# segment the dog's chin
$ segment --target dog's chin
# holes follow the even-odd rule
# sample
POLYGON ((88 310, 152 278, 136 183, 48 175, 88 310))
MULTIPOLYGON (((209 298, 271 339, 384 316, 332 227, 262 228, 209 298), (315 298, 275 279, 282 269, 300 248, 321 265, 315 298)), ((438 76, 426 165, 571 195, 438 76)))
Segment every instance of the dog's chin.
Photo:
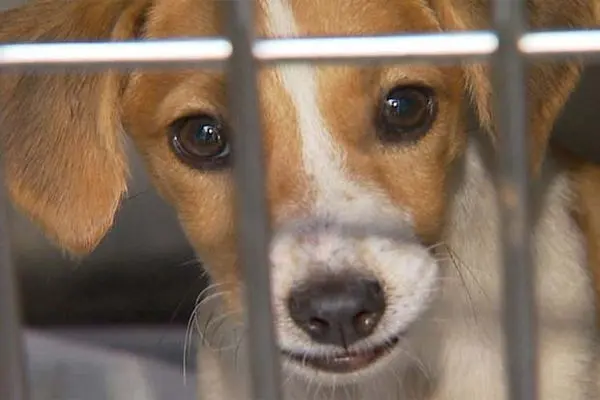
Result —
POLYGON ((377 373, 401 358, 400 342, 404 339, 400 336, 396 336, 380 344, 355 350, 313 354, 308 351, 303 353, 281 350, 286 366, 292 373, 312 380, 317 378, 325 384, 329 381, 339 384, 346 381, 355 383, 359 380, 377 373))

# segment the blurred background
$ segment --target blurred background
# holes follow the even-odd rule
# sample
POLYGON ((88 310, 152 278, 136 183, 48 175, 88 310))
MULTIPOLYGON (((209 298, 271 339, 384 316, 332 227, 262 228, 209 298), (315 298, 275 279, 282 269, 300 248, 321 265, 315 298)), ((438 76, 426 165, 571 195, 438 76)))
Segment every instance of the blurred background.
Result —
MULTIPOLYGON (((130 150, 132 176, 128 198, 124 201, 114 227, 96 251, 89 257, 78 261, 67 258, 49 244, 34 226, 12 209, 10 217, 15 260, 18 270, 25 323, 31 327, 57 330, 86 341, 97 341, 124 348, 151 353, 177 364, 181 363, 184 332, 196 298, 204 286, 202 270, 179 227, 173 211, 162 201, 152 189, 137 154, 130 150)), ((600 110, 592 97, 600 92, 600 69, 590 67, 556 129, 556 138, 575 151, 600 162, 600 129, 600 110)), ((0 0, 0 8, 4 9, 18 5, 25 0, 0 0)))

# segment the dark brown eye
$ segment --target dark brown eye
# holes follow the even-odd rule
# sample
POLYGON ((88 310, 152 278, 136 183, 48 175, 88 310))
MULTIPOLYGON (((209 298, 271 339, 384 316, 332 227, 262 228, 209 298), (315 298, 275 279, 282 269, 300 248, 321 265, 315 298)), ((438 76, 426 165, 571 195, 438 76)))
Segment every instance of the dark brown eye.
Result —
POLYGON ((436 115, 437 105, 434 93, 432 89, 427 87, 411 86, 398 86, 387 93, 383 100, 380 111, 379 118, 379 129, 382 140, 395 142, 404 141, 408 142, 418 140, 428 132, 431 127, 436 115))
POLYGON ((223 125, 218 119, 208 115, 197 115, 182 118, 176 121, 170 126, 169 133, 170 144, 173 151, 181 160, 194 168, 201 169, 213 169, 222 167, 227 165, 230 157, 230 148, 223 125))

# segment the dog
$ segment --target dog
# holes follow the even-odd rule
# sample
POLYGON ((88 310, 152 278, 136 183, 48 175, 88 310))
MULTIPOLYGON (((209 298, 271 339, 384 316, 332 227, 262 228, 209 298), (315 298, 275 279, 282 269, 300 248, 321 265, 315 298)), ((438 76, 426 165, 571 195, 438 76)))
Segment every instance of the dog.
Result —
MULTIPOLYGON (((503 399, 506 395, 501 307, 501 275, 497 195, 494 183, 496 140, 489 69, 485 64, 445 65, 311 65, 307 63, 262 67, 258 79, 266 168, 266 193, 273 236, 269 252, 277 344, 281 354, 285 397, 293 399, 503 399)), ((249 399, 241 274, 237 260, 230 139, 238 133, 229 129, 226 99, 227 84, 223 74, 205 69, 35 73, 5 70, 0 77, 0 140, 6 184, 11 200, 61 248, 79 257, 93 250, 111 226, 127 185, 124 137, 131 139, 144 159, 157 189, 177 212, 187 236, 204 263, 214 285, 197 308, 202 337, 198 355, 200 391, 204 400, 249 399)), ((531 64, 527 72, 528 131, 533 187, 539 205, 532 234, 539 311, 541 399, 597 400, 595 274, 600 263, 600 213, 594 209, 600 198, 600 169, 582 160, 562 156, 548 141, 554 124, 578 79, 581 68, 575 61, 531 64)), ((9 42, 127 40, 224 35, 223 2, 206 0, 39 0, 0 15, 0 41, 9 42)), ((490 24, 490 4, 483 0, 256 0, 256 34, 265 37, 340 35, 371 35, 487 29, 490 24)), ((591 28, 598 23, 597 3, 590 0, 529 0, 527 4, 531 29, 591 28)))

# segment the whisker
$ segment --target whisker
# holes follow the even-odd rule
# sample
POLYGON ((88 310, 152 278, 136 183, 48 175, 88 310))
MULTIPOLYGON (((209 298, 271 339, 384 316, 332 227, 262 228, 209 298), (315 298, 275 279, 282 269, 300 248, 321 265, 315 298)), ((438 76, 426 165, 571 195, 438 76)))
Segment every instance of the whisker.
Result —
MULTIPOLYGON (((313 386, 316 374, 316 372, 312 374, 311 375, 309 380, 307 383, 307 395, 312 390, 312 386, 313 386)), ((308 354, 304 353, 306 354, 303 356, 302 366, 304 367, 306 366, 305 361, 306 358, 308 354)))
POLYGON ((350 399, 352 397, 348 387, 348 385, 344 385, 343 388, 347 398, 350 399))
POLYGON ((445 243, 443 241, 439 241, 439 242, 433 244, 427 247, 426 250, 429 251, 433 250, 442 246, 445 246, 445 243))
POLYGON ((461 266, 463 266, 469 272, 468 266, 465 264, 459 264, 457 261, 456 255, 449 246, 446 245, 445 248, 451 258, 451 264, 459 277, 468 299, 469 305, 473 319, 477 325, 477 315, 475 309, 473 298, 471 294, 468 286, 463 274, 462 275, 461 266))
MULTIPOLYGON (((210 338, 207 343, 209 347, 216 335, 220 330, 224 323, 231 317, 240 314, 236 311, 220 315, 216 318, 214 318, 210 323, 205 325, 205 328, 202 334, 205 338, 210 338), (209 333, 210 327, 217 325, 212 331, 212 333, 209 333)), ((219 350, 223 347, 219 347, 215 350, 219 350)))
MULTIPOLYGON (((171 325, 179 313, 184 304, 189 297, 190 293, 196 288, 194 284, 199 280, 203 279, 206 275, 206 271, 202 271, 200 275, 191 283, 195 283, 190 285, 189 288, 186 290, 181 299, 176 306, 169 319, 168 325, 171 325)), ((161 345, 166 337, 166 333, 159 338, 157 345, 161 345)))
POLYGON ((206 335, 209 331, 211 327, 216 323, 220 324, 212 331, 218 331, 220 327, 227 319, 228 318, 237 315, 239 315, 239 311, 235 310, 236 311, 232 311, 224 313, 223 313, 216 318, 213 318, 209 323, 205 324, 203 332, 206 335))
MULTIPOLYGON (((284 387, 290 384, 293 377, 291 374, 288 374, 284 379, 282 384, 284 387)), ((284 365, 291 362, 288 361, 284 360, 284 365)))
POLYGON ((229 284, 228 282, 222 282, 218 283, 213 283, 209 285, 199 293, 196 299, 196 304, 200 303, 204 298, 204 297, 208 292, 229 284))
POLYGON ((400 347, 400 349, 408 358, 414 362, 418 369, 423 375, 427 381, 427 382, 431 382, 431 377, 427 367, 425 365, 420 358, 412 354, 409 350, 402 347, 400 347))
MULTIPOLYGON (((193 331, 192 327, 197 323, 196 315, 194 311, 189 319, 186 327, 186 331, 184 339, 183 360, 183 377, 184 385, 187 385, 187 359, 189 352, 189 347, 191 343, 193 331)), ((209 321, 213 316, 212 311, 208 317, 209 321)), ((205 339, 201 337, 202 342, 205 339)))
POLYGON ((398 399, 402 397, 401 392, 401 387, 403 383, 403 379, 400 371, 394 366, 393 365, 390 369, 391 375, 392 373, 394 380, 395 378, 395 386, 394 384, 395 390, 395 397, 398 399))
POLYGON ((241 332, 239 332, 239 336, 237 342, 234 352, 234 367, 237 371, 238 366, 239 352, 247 331, 242 325, 240 328, 241 332))
POLYGON ((319 399, 318 398, 318 395, 323 386, 323 385, 322 381, 319 381, 317 385, 317 387, 314 396, 315 400, 319 399))
MULTIPOLYGON (((198 328, 198 313, 201 308, 212 300, 226 293, 226 291, 216 292, 198 301, 206 293, 211 290, 215 290, 219 287, 223 286, 226 283, 215 284, 209 285, 198 295, 195 307, 192 311, 186 327, 186 331, 184 340, 183 359, 183 375, 184 385, 187 385, 187 362, 191 343, 195 326, 197 333, 199 331, 201 343, 207 343, 206 339, 198 328)), ((207 325, 214 317, 214 310, 211 310, 206 322, 207 325)))
MULTIPOLYGON (((179 312, 179 311, 185 302, 185 300, 191 292, 195 289, 194 285, 190 285, 190 286, 185 292, 181 299, 178 303, 170 318, 169 323, 170 325, 176 317, 179 312)), ((195 283, 200 280, 205 278, 207 273, 206 271, 202 271, 199 276, 194 279, 193 283, 195 283)), ((194 259, 183 263, 178 265, 181 266, 187 264, 185 263, 190 263, 195 260, 196 261, 198 260, 194 259)))
POLYGON ((473 281, 479 288, 481 293, 485 296, 489 298, 483 286, 479 281, 469 265, 461 259, 461 257, 452 249, 448 246, 446 246, 449 255, 459 264, 465 269, 470 276, 473 281))
POLYGON ((219 291, 221 292, 217 292, 210 294, 212 295, 207 296, 201 301, 195 305, 194 309, 192 311, 192 315, 194 315, 198 313, 202 307, 208 306, 210 302, 217 299, 222 296, 227 294, 231 292, 228 291, 219 291))
POLYGON ((204 329, 200 330, 198 326, 198 321, 197 317, 199 313, 201 308, 207 305, 210 301, 215 299, 228 292, 217 292, 207 297, 204 300, 197 304, 192 312, 191 318, 193 318, 197 329, 200 334, 206 331, 206 326, 214 316, 214 313, 217 312, 215 309, 211 309, 211 313, 209 314, 209 318, 205 321, 205 325, 204 329))

